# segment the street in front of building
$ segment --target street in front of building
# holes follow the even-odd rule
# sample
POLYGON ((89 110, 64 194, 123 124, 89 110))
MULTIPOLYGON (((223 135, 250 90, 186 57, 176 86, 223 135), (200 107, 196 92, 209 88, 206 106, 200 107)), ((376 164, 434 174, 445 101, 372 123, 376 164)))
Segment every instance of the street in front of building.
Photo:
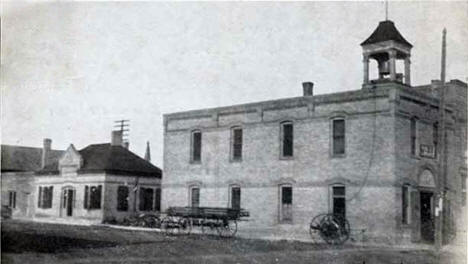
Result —
POLYGON ((78 226, 40 223, 26 221, 8 220, 2 223, 2 263, 160 263, 322 263, 365 264, 440 263, 462 263, 455 260, 464 256, 451 251, 444 251, 439 255, 426 247, 403 248, 367 246, 360 246, 349 244, 341 246, 332 246, 322 243, 314 243, 282 240, 276 241, 238 238, 224 239, 214 236, 201 236, 196 234, 188 236, 167 236, 156 230, 146 231, 136 228, 117 229, 107 226, 78 226))

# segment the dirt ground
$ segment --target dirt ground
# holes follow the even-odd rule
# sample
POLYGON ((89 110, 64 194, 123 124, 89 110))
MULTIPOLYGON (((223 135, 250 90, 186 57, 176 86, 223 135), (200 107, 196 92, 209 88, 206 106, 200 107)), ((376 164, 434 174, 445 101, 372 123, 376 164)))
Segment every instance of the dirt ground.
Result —
POLYGON ((1 259, 3 263, 159 263, 333 263, 360 264, 387 263, 391 264, 414 263, 455 263, 452 256, 447 254, 440 256, 429 250, 406 250, 390 248, 366 247, 359 247, 350 245, 338 246, 287 241, 271 241, 235 238, 223 239, 216 236, 193 235, 187 236, 166 236, 162 233, 145 231, 125 230, 102 226, 77 226, 8 220, 2 222, 1 244, 2 254, 1 259))

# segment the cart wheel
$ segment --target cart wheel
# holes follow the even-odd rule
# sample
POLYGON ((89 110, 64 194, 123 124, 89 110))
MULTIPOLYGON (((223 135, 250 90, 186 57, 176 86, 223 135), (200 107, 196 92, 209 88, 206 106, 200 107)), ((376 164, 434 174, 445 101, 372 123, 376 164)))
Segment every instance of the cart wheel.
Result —
POLYGON ((313 241, 317 243, 322 242, 321 235, 320 236, 321 230, 321 222, 324 217, 326 217, 327 214, 319 214, 312 219, 309 226, 309 232, 311 237, 313 241))
POLYGON ((237 221, 235 220, 224 219, 218 219, 217 230, 220 237, 232 237, 236 234, 237 230, 237 221))
POLYGON ((182 217, 184 218, 180 218, 178 224, 179 233, 182 234, 189 235, 191 232, 193 224, 192 219, 188 217, 182 217))
POLYGON ((212 220, 205 218, 204 217, 201 221, 201 225, 202 231, 203 234, 208 235, 213 234, 216 229, 216 223, 212 220))
POLYGON ((322 218, 320 226, 321 226, 320 235, 328 244, 339 245, 344 243, 349 237, 350 228, 347 220, 341 217, 334 215, 330 214, 322 218))
POLYGON ((161 222, 161 228, 165 233, 167 235, 172 235, 176 233, 174 229, 176 228, 177 224, 178 223, 174 221, 173 217, 168 216, 164 218, 163 218, 161 222))

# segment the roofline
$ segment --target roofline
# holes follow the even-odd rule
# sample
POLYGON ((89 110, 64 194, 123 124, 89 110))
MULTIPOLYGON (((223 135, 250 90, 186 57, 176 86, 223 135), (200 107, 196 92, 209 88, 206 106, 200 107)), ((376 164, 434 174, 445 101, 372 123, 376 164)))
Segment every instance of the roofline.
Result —
MULTIPOLYGON (((103 173, 117 175, 135 176, 142 177, 152 177, 160 179, 162 178, 162 172, 159 173, 159 175, 155 173, 137 172, 124 171, 118 170, 98 169, 88 169, 84 170, 78 170, 77 172, 78 174, 95 173, 103 173)), ((61 173, 57 170, 58 171, 36 171, 35 173, 38 175, 57 175, 61 173)))
MULTIPOLYGON (((266 110, 277 108, 279 104, 286 104, 285 108, 305 106, 309 103, 313 103, 315 105, 339 102, 343 102, 361 100, 378 97, 387 97, 389 88, 385 87, 384 89, 378 89, 374 91, 373 89, 363 89, 339 92, 323 94, 311 96, 301 96, 277 99, 234 105, 209 108, 199 109, 169 113, 163 114, 164 119, 193 117, 202 116, 208 116, 213 114, 213 112, 218 112, 218 114, 230 114, 238 112, 254 112, 259 108, 266 110)), ((401 85, 403 84, 393 83, 392 84, 401 85)))

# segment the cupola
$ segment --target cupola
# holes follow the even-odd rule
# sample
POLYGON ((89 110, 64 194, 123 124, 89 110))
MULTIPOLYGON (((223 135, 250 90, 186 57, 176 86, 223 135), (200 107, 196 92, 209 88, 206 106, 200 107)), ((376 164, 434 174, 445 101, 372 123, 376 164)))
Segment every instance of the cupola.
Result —
POLYGON ((410 75, 410 58, 412 45, 402 36, 395 26, 393 21, 388 20, 380 22, 378 26, 370 36, 363 42, 361 44, 363 51, 363 58, 364 70, 363 87, 365 87, 372 83, 393 82, 403 83, 409 86, 411 82, 410 75), (378 77, 374 80, 369 80, 369 63, 370 59, 376 60, 378 65, 378 77), (404 60, 404 73, 397 73, 396 64, 398 60, 404 60))

